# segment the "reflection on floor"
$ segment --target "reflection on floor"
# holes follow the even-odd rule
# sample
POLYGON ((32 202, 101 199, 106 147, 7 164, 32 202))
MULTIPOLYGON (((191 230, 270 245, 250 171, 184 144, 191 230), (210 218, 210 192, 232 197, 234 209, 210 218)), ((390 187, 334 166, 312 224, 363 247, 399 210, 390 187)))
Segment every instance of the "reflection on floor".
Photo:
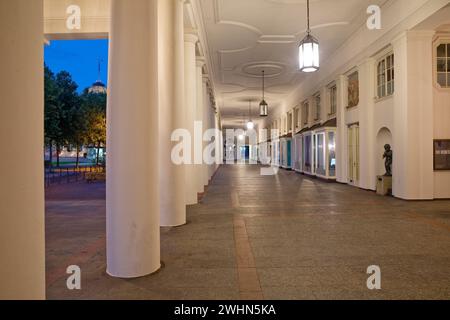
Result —
POLYGON ((378 196, 374 193, 339 184, 324 182, 284 170, 275 176, 261 176, 258 166, 233 165, 220 167, 201 204, 188 208, 188 225, 178 228, 164 228, 161 234, 162 256, 165 266, 159 273, 148 277, 130 280, 115 279, 105 275, 105 189, 103 184, 82 184, 54 186, 47 191, 46 220, 47 254, 47 298, 52 299, 392 299, 450 299, 450 201, 410 202, 378 196), (66 267, 73 264, 80 265, 82 272, 82 291, 69 291, 66 286, 66 267), (366 269, 371 265, 378 265, 381 269, 381 290, 368 290, 366 269))

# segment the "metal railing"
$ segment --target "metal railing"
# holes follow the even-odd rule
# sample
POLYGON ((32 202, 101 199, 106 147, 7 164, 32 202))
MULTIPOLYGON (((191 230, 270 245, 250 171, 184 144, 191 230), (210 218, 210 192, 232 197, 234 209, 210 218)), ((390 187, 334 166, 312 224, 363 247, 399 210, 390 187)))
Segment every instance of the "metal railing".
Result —
POLYGON ((47 188, 51 186, 57 184, 66 184, 86 180, 94 174, 104 174, 106 169, 102 166, 92 165, 87 166, 71 167, 49 167, 45 168, 45 187, 47 188))

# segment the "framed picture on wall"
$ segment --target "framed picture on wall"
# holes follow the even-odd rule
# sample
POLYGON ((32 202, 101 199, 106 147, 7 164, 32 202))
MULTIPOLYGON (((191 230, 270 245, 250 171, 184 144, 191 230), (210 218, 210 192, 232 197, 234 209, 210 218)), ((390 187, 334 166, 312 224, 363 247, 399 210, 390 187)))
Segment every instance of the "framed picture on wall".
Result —
POLYGON ((348 108, 356 107, 359 103, 359 76, 357 71, 348 76, 348 108))
POLYGON ((434 169, 435 171, 446 170, 450 170, 450 139, 445 139, 443 140, 434 140, 434 169))

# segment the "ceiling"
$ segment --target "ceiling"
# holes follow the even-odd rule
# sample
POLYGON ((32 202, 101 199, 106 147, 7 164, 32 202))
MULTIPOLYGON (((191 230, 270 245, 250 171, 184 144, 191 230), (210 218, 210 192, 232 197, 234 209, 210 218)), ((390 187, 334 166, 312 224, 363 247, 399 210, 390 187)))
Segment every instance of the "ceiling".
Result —
MULTIPOLYGON (((307 81, 309 75, 298 72, 298 44, 305 35, 306 25, 306 0, 200 0, 201 11, 212 68, 211 72, 224 126, 242 126, 248 115, 249 100, 253 101, 253 117, 258 117, 258 106, 261 99, 262 81, 262 69, 266 74, 266 99, 271 108, 277 107, 302 81, 307 81)), ((311 0, 310 10, 312 34, 320 41, 320 56, 322 61, 328 59, 351 34, 367 22, 366 10, 369 5, 374 4, 382 5, 387 0, 311 0)))
POLYGON ((450 25, 449 21, 450 17, 450 3, 423 21, 414 28, 416 30, 435 30, 439 32, 450 32, 450 25))

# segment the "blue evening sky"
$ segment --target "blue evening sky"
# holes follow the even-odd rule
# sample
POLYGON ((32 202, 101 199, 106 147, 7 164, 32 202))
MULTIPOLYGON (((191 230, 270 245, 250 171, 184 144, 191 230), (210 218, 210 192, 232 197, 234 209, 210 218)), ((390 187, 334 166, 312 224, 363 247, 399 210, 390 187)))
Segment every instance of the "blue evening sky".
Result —
POLYGON ((108 40, 59 40, 57 41, 51 41, 49 46, 45 45, 44 54, 44 59, 46 64, 55 74, 63 70, 68 71, 72 76, 74 80, 79 86, 78 91, 81 92, 86 88, 91 86, 98 79, 98 59, 101 59, 101 71, 100 80, 107 85, 108 48, 108 40))

